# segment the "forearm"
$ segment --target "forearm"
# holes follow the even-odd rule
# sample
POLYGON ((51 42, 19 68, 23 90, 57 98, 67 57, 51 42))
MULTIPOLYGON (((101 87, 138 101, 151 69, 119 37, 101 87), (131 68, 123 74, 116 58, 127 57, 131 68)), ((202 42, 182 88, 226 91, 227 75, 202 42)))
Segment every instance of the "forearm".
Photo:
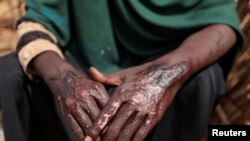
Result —
POLYGON ((165 55, 160 58, 157 59, 152 63, 161 65, 166 64, 174 64, 180 62, 185 62, 190 65, 190 73, 192 74, 198 71, 208 65, 214 62, 218 59, 224 54, 235 44, 236 40, 236 36, 233 30, 229 27, 225 25, 213 25, 205 28, 200 31, 193 34, 186 39, 180 46, 180 47, 172 52, 165 55))
POLYGON ((41 24, 29 21, 25 21, 21 23, 20 23, 17 28, 17 45, 16 52, 17 52, 20 63, 25 73, 30 76, 39 76, 43 78, 49 75, 57 74, 64 71, 69 69, 73 70, 71 65, 64 60, 64 57, 58 45, 57 44, 57 38, 41 24))

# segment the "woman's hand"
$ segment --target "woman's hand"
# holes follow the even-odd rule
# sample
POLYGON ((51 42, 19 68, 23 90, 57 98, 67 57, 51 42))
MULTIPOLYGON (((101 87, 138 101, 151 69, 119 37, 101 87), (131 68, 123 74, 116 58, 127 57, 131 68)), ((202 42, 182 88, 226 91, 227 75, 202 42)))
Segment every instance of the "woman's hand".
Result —
POLYGON ((50 89, 56 101, 59 105, 63 116, 65 120, 76 136, 79 141, 83 140, 86 133, 87 128, 93 123, 100 111, 106 103, 108 101, 109 97, 103 85, 91 79, 85 74, 76 69, 76 68, 64 60, 63 60, 56 54, 52 52, 45 52, 35 58, 30 66, 30 70, 33 74, 41 77, 50 89))
POLYGON ((60 73, 56 75, 48 77, 45 81, 54 95, 56 100, 60 107, 63 116, 73 131, 79 141, 83 141, 87 128, 89 128, 97 117, 103 107, 106 103, 108 101, 109 97, 103 85, 90 79, 78 72, 74 70, 69 70, 60 73))
POLYGON ((109 141, 122 140, 127 141, 131 140, 136 141, 142 141, 156 124, 157 124, 172 101, 175 95, 187 77, 189 70, 189 66, 186 62, 182 62, 171 66, 165 65, 146 65, 146 67, 138 67, 121 71, 122 72, 116 72, 108 75, 104 75, 93 68, 90 69, 90 73, 94 79, 98 81, 103 83, 107 83, 110 79, 115 80, 122 80, 122 84, 116 89, 113 95, 103 109, 97 119, 88 131, 87 133, 88 137, 85 138, 85 141, 94 140, 102 134, 102 141, 109 141))

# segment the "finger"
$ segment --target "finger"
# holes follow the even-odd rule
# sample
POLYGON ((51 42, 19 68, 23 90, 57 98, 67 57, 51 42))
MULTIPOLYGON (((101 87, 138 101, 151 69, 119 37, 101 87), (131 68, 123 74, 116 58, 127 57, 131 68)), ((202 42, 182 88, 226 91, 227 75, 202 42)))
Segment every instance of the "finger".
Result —
POLYGON ((100 110, 94 99, 92 97, 88 96, 87 98, 86 96, 85 103, 83 102, 81 105, 82 107, 87 113, 93 122, 95 120, 100 112, 100 110))
POLYGON ((102 136, 102 137, 106 134, 107 130, 109 127, 109 125, 107 125, 103 130, 102 128, 102 133, 101 131, 100 136, 102 136))
POLYGON ((116 140, 116 139, 118 136, 123 127, 125 126, 128 120, 131 116, 132 115, 134 114, 136 106, 137 105, 131 102, 129 102, 123 105, 122 106, 116 115, 108 129, 103 138, 103 141, 112 141, 116 140))
POLYGON ((148 134, 152 129, 156 123, 157 122, 153 120, 155 115, 148 115, 148 116, 144 121, 144 122, 139 128, 135 134, 132 140, 133 141, 143 141, 146 137, 148 134))
POLYGON ((101 141, 101 137, 100 136, 95 140, 97 141, 101 141))
POLYGON ((109 99, 109 96, 106 91, 103 85, 101 84, 102 85, 97 85, 96 87, 96 91, 91 91, 91 94, 97 102, 101 109, 102 108, 106 105, 106 104, 109 99))
POLYGON ((108 85, 115 85, 119 86, 122 82, 120 78, 118 77, 112 77, 112 75, 106 74, 104 74, 99 71, 95 68, 94 67, 90 67, 89 69, 89 73, 92 77, 92 78, 101 83, 108 85))
POLYGON ((80 125, 80 126, 85 133, 86 133, 86 129, 90 127, 92 124, 92 122, 90 118, 82 108, 78 102, 76 105, 76 110, 72 113, 74 113, 74 118, 75 116, 77 121, 80 125))
POLYGON ((68 114, 67 119, 68 122, 70 126, 73 131, 74 135, 76 136, 77 140, 83 140, 84 139, 84 135, 83 131, 77 122, 71 114, 68 114))
POLYGON ((114 116, 117 112, 122 103, 122 101, 120 100, 111 99, 104 108, 97 119, 88 130, 86 136, 85 141, 88 141, 95 140, 97 137, 110 121, 114 116))
POLYGON ((129 123, 126 125, 119 135, 117 141, 127 141, 131 140, 132 137, 138 129, 145 119, 146 116, 144 114, 138 113, 134 116, 136 117, 131 118, 129 123))

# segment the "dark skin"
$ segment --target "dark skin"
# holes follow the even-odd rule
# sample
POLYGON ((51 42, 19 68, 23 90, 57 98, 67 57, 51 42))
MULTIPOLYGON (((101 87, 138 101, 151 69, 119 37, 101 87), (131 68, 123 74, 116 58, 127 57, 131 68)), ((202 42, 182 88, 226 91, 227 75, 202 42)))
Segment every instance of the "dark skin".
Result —
POLYGON ((103 74, 103 79, 101 73, 92 68, 90 70, 92 77, 96 80, 102 83, 109 79, 118 79, 122 80, 121 86, 118 86, 114 94, 110 99, 101 112, 98 118, 88 131, 88 137, 85 138, 85 141, 90 141, 96 139, 97 136, 103 134, 102 138, 105 141, 125 140, 140 141, 144 140, 147 135, 151 130, 159 121, 172 101, 175 95, 189 77, 201 69, 217 60, 220 57, 235 44, 236 38, 234 31, 226 25, 214 25, 205 28, 187 38, 178 49, 149 63, 110 74, 103 74))
POLYGON ((186 80, 196 72, 214 62, 235 44, 236 38, 234 31, 229 27, 225 25, 211 25, 192 35, 185 40, 179 48, 151 62, 117 72, 108 74, 104 74, 93 68, 90 69, 91 80, 87 75, 82 73, 65 61, 61 59, 54 53, 50 52, 46 52, 35 58, 31 65, 32 73, 41 76, 50 88, 56 99, 61 106, 61 109, 67 122, 73 130, 79 141, 85 137, 85 141, 95 140, 100 136, 104 141, 127 140, 142 141, 156 124, 157 124, 168 107, 171 103, 176 94, 186 80), (107 94, 102 84, 107 85, 118 85, 112 97, 108 100, 107 94), (83 103, 90 103, 86 105, 97 105, 88 109, 84 108, 83 103), (94 100, 88 100, 89 96, 94 100), (93 89, 96 94, 92 94, 93 89), (63 90, 62 85, 66 87, 63 90), (97 90, 96 85, 99 86, 97 90), (85 112, 89 110, 91 112, 85 112))
MULTIPOLYGON (((176 93, 183 83, 183 79, 187 78, 187 73, 189 65, 185 62, 182 62, 173 66, 163 65, 152 65, 148 64, 142 67, 146 68, 138 67, 132 68, 125 70, 122 72, 113 73, 107 78, 103 74, 103 78, 109 79, 114 76, 113 80, 118 78, 122 80, 122 84, 118 87, 109 101, 102 111, 100 116, 96 124, 95 131, 100 132, 111 120, 111 125, 107 129, 102 135, 102 140, 105 141, 114 140, 125 141, 132 140, 136 141, 142 139, 140 138, 145 138, 146 134, 145 133, 149 132, 153 127, 161 118, 164 112, 171 102, 173 97, 172 93, 176 93)), ((101 82, 106 82, 101 79, 102 74, 93 68, 91 68, 90 73, 94 79, 101 82)))
POLYGON ((50 89, 60 107, 65 120, 72 129, 78 140, 83 140, 86 132, 87 128, 89 128, 94 121, 96 119, 102 108, 106 103, 108 101, 109 97, 103 85, 102 84, 92 80, 88 76, 81 72, 71 65, 57 56, 54 52, 45 52, 34 59, 32 66, 33 70, 32 73, 41 76, 50 89), (48 61, 47 58, 51 59, 51 61, 48 61), (41 67, 45 65, 47 67, 41 67))

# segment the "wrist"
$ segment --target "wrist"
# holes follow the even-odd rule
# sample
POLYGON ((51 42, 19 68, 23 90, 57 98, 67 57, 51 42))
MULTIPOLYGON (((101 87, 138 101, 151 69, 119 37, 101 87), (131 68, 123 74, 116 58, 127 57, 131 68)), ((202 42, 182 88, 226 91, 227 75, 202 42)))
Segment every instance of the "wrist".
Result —
POLYGON ((45 78, 48 76, 56 75, 60 73, 61 72, 68 70, 73 69, 73 66, 68 63, 55 53, 51 51, 47 51, 47 52, 42 53, 34 58, 30 63, 28 67, 28 72, 32 74, 40 77, 44 79, 45 78))
POLYGON ((153 62, 150 62, 151 65, 158 66, 170 66, 168 67, 179 65, 184 65, 186 68, 186 72, 185 70, 186 76, 190 77, 188 76, 190 76, 196 72, 196 67, 197 69, 195 61, 194 62, 193 58, 189 57, 185 57, 179 54, 177 54, 173 52, 174 53, 170 53, 163 56, 157 59, 152 61, 153 62))

